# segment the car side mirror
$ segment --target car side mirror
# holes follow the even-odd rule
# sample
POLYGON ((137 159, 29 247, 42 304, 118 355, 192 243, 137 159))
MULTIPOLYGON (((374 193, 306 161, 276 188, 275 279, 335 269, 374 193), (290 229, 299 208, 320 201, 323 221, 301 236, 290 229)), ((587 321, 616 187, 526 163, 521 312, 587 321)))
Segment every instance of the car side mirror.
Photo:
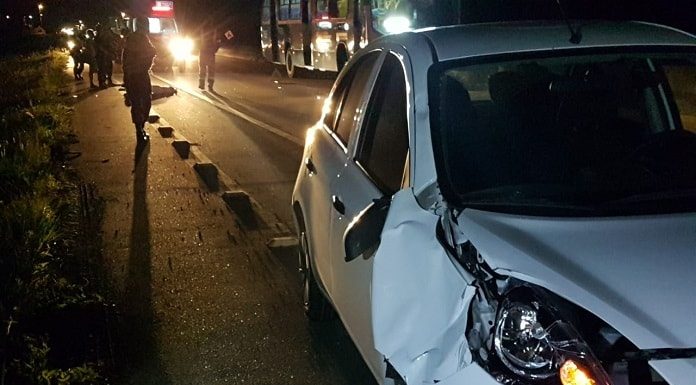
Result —
POLYGON ((375 250, 379 244, 382 230, 384 226, 391 202, 391 196, 381 198, 375 200, 357 216, 353 220, 348 227, 344 236, 345 256, 345 261, 349 262, 361 256, 368 258, 371 252, 375 250))

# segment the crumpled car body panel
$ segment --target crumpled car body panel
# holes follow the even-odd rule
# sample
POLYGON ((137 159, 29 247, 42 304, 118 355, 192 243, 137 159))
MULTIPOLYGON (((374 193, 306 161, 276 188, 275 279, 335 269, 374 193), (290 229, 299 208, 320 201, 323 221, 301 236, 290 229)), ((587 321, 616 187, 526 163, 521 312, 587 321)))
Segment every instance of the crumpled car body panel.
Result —
POLYGON ((591 219, 563 218, 559 219, 508 215, 466 209, 458 218, 460 233, 471 241, 491 267, 523 280, 543 287, 590 311, 613 327, 642 349, 667 348, 690 348, 696 346, 696 303, 693 290, 696 285, 696 214, 591 219))
POLYGON ((469 306, 474 290, 446 253, 435 237, 436 225, 440 217, 423 209, 419 206, 410 190, 403 190, 395 195, 383 230, 380 245, 375 254, 372 281, 372 323, 376 348, 409 384, 443 379, 452 375, 471 361, 464 333, 469 306))

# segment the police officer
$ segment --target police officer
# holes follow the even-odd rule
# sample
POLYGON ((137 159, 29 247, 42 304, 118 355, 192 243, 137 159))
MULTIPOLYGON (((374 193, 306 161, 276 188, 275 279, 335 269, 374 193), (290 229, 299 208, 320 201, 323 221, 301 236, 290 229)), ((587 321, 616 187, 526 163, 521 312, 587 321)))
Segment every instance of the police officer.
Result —
POLYGON ((204 89, 207 74, 208 88, 212 92, 215 78, 215 55, 220 46, 220 42, 215 31, 213 30, 206 30, 204 29, 201 34, 201 41, 199 55, 199 88, 204 89))
POLYGON ((148 23, 147 18, 137 18, 135 21, 135 31, 126 38, 122 58, 124 78, 124 84, 131 106, 131 111, 132 121, 135 125, 137 141, 141 143, 149 141, 149 135, 144 131, 144 126, 149 116, 149 112, 151 107, 151 98, 152 90, 149 71, 152 66, 156 52, 148 37, 148 23))

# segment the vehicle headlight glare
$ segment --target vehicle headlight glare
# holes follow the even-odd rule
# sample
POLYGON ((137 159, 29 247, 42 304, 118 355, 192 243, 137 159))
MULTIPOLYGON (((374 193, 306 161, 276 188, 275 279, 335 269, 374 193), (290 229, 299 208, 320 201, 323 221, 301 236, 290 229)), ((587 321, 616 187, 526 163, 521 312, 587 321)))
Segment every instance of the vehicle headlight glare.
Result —
POLYGON ((332 22, 328 21, 319 21, 317 24, 318 28, 321 29, 331 29, 333 26, 332 22))
POLYGON ((411 30, 411 22, 407 17, 403 16, 390 16, 385 18, 383 22, 383 26, 385 30, 388 34, 396 34, 406 32, 411 30))
POLYGON ((315 42, 315 46, 314 46, 316 51, 324 53, 324 52, 328 52, 331 47, 331 40, 326 38, 318 37, 315 42))
POLYGON ((187 59, 190 57, 193 50, 193 41, 189 38, 175 38, 170 41, 169 45, 169 49, 173 56, 178 60, 187 59))
POLYGON ((73 50, 75 48, 76 44, 74 41, 70 40, 67 41, 67 46, 69 50, 73 50))

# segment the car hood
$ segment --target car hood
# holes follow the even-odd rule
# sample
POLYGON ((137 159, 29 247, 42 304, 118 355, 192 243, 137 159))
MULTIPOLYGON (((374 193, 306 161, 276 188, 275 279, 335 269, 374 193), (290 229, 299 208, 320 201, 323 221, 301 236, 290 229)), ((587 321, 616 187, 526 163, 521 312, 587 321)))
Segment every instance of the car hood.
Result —
POLYGON ((458 228, 461 235, 476 247, 489 265, 494 269, 546 288, 586 309, 602 319, 642 349, 663 348, 696 348, 696 223, 696 214, 613 218, 544 218, 509 215, 466 209, 458 216, 458 228))

